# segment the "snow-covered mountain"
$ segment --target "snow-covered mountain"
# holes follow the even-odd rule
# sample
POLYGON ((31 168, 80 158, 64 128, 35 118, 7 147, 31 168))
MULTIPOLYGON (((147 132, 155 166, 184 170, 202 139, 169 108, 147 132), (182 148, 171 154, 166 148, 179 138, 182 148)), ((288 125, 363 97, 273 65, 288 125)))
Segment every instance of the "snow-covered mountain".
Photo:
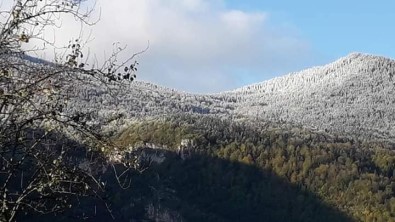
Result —
POLYGON ((130 84, 107 88, 102 88, 93 86, 73 86, 72 90, 76 96, 69 107, 70 111, 87 110, 100 116, 122 115, 130 119, 138 117, 172 115, 179 113, 196 113, 204 115, 216 115, 222 117, 232 117, 238 119, 256 119, 274 122, 288 122, 319 130, 361 136, 365 138, 388 139, 395 140, 395 61, 387 58, 357 53, 353 53, 330 64, 305 70, 244 87, 231 91, 214 94, 201 95, 182 92, 162 87, 149 83, 137 81, 130 84))
POLYGON ((322 130, 336 131, 364 136, 368 135, 377 138, 395 138, 395 61, 382 57, 354 53, 325 66, 308 69, 303 71, 245 87, 223 94, 225 96, 232 96, 237 98, 237 105, 234 112, 251 116, 256 116, 274 121, 281 120, 288 122, 292 122, 322 130))

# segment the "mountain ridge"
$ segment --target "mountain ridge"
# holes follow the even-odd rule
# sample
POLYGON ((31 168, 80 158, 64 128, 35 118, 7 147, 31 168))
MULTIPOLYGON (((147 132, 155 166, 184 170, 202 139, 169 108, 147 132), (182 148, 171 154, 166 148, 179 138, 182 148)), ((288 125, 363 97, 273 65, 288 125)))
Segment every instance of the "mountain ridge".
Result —
POLYGON ((316 127, 321 130, 338 131, 344 133, 359 134, 358 131, 377 131, 381 136, 375 136, 383 139, 387 137, 389 132, 391 138, 395 137, 394 128, 389 125, 395 121, 393 105, 395 101, 391 95, 394 94, 395 84, 392 77, 395 72, 395 61, 384 57, 374 56, 354 53, 327 65, 304 70, 300 72, 270 80, 259 84, 239 89, 231 93, 239 97, 238 101, 242 103, 238 112, 252 116, 261 116, 272 120, 282 119, 304 125, 316 127), (258 101, 267 105, 258 107, 253 105, 258 101))
POLYGON ((378 56, 369 54, 361 53, 353 52, 355 53, 351 53, 346 56, 340 58, 328 64, 319 66, 316 66, 299 71, 295 72, 293 72, 280 76, 264 81, 255 83, 237 88, 236 89, 223 92, 219 93, 224 93, 242 91, 249 88, 253 88, 255 86, 267 84, 269 82, 277 81, 283 79, 283 78, 294 77, 299 76, 306 73, 307 72, 309 72, 313 73, 319 71, 324 71, 336 68, 336 67, 340 67, 344 65, 350 64, 351 62, 355 62, 355 60, 365 61, 367 62, 373 60, 385 60, 388 62, 395 62, 395 60, 390 59, 382 56, 378 56))
MULTIPOLYGON (((392 77, 395 73, 395 61, 387 58, 358 53, 353 53, 325 66, 315 67, 231 91, 217 94, 196 94, 181 92, 149 83, 136 82, 120 91, 116 105, 109 96, 107 106, 102 102, 102 98, 90 93, 91 103, 87 105, 99 110, 104 109, 117 112, 121 111, 128 117, 175 115, 179 113, 194 113, 206 115, 214 115, 227 118, 246 119, 275 122, 286 122, 324 131, 340 133, 364 138, 387 139, 395 139, 395 91, 395 83, 392 77)), ((86 88, 83 88, 77 95, 85 95, 86 88)), ((103 89, 99 95, 103 96, 107 93, 103 89)), ((90 89, 94 91, 99 89, 90 89)))
POLYGON ((108 87, 100 87, 98 83, 89 86, 77 84, 70 82, 67 91, 75 96, 65 108, 65 112, 74 113, 84 110, 91 115, 97 116, 95 122, 113 115, 115 120, 107 126, 103 123, 96 123, 104 128, 117 129, 135 119, 150 116, 155 117, 193 113, 199 115, 209 115, 237 120, 244 120, 269 122, 288 123, 326 132, 354 136, 364 139, 395 140, 395 81, 393 77, 395 73, 395 61, 384 57, 358 53, 352 53, 327 65, 315 67, 240 88, 230 91, 213 94, 196 94, 179 91, 151 83, 140 81, 108 87), (124 116, 124 120, 118 120, 117 116, 124 116))

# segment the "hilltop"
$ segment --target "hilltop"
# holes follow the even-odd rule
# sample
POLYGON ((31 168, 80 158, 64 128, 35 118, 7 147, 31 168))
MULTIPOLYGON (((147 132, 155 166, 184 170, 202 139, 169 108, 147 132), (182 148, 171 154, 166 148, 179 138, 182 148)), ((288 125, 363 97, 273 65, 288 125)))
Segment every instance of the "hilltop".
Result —
POLYGON ((238 105, 234 108, 236 113, 242 113, 252 117, 258 117, 274 121, 278 120, 296 123, 301 125, 331 132, 338 132, 367 137, 384 139, 388 138, 395 139, 395 130, 394 126, 395 116, 395 101, 394 97, 395 89, 395 61, 387 58, 357 53, 353 53, 330 64, 320 67, 316 67, 260 83, 241 88, 223 95, 236 97, 238 105))

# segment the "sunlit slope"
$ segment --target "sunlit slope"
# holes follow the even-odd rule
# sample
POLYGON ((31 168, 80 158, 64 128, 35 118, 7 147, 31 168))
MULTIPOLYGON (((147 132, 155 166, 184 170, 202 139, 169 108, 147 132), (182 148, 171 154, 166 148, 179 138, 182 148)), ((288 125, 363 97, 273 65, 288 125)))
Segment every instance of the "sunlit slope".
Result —
POLYGON ((281 121, 292 122, 322 130, 337 131, 365 136, 370 136, 382 138, 395 137, 395 61, 386 58, 355 53, 328 65, 309 69, 261 83, 241 88, 227 94, 237 97, 237 106, 235 112, 253 117, 257 116, 266 119, 281 121))

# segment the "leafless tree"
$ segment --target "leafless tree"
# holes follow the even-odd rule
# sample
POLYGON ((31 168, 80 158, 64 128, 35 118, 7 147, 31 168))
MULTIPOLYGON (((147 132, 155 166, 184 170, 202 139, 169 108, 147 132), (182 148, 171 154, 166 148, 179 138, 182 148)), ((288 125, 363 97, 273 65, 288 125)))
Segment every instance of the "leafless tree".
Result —
MULTIPOLYGON (((65 50, 65 56, 49 62, 33 62, 23 44, 33 40, 52 45, 56 44, 45 38, 44 32, 48 27, 59 26, 58 20, 63 15, 73 16, 78 21, 88 25, 95 25, 90 20, 91 10, 82 10, 80 0, 14 0, 12 8, 0 10, 0 201, 0 221, 14 221, 24 214, 38 213, 45 214, 61 212, 73 205, 76 199, 86 196, 101 198, 106 186, 101 176, 108 163, 106 156, 112 145, 101 133, 97 126, 92 123, 90 113, 83 110, 72 113, 67 101, 73 98, 72 89, 76 83, 88 86, 104 86, 111 90, 121 81, 132 81, 135 77, 136 67, 135 54, 125 61, 118 63, 118 56, 124 48, 117 48, 111 56, 101 65, 87 65, 83 53, 82 38, 73 39, 65 50)), ((42 50, 36 47, 32 50, 42 50)))

